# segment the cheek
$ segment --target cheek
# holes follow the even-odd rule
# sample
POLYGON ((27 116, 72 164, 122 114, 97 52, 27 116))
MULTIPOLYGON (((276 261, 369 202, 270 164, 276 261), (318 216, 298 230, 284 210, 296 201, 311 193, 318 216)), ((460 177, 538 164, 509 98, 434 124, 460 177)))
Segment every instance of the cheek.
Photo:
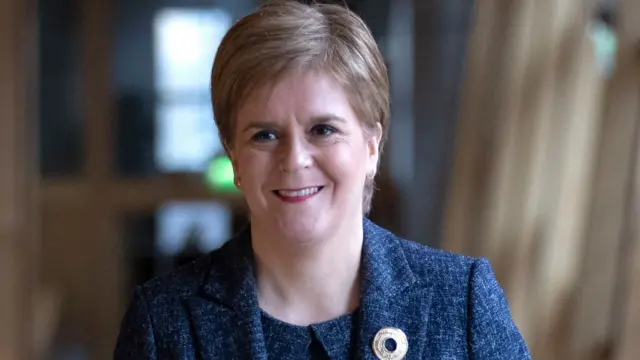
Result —
POLYGON ((271 172, 271 158, 268 153, 254 150, 252 149, 243 149, 237 153, 237 171, 244 184, 258 184, 265 181, 264 180, 268 177, 271 172))
POLYGON ((326 154, 324 164, 336 182, 337 183, 343 182, 354 183, 358 183, 363 182, 366 176, 366 153, 361 146, 355 146, 347 144, 340 144, 326 154))
POLYGON ((247 156, 246 150, 236 150, 234 153, 234 169, 237 173, 239 175, 244 178, 250 175, 250 171, 253 166, 253 160, 251 156, 247 156))

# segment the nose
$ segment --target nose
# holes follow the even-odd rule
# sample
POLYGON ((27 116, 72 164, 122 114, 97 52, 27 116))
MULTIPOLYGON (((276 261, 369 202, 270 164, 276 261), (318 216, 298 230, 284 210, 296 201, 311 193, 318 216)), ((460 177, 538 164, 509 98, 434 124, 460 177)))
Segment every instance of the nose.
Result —
POLYGON ((310 145, 304 137, 294 136, 290 136, 280 142, 280 170, 283 172, 290 173, 299 171, 310 167, 313 161, 311 153, 310 145))

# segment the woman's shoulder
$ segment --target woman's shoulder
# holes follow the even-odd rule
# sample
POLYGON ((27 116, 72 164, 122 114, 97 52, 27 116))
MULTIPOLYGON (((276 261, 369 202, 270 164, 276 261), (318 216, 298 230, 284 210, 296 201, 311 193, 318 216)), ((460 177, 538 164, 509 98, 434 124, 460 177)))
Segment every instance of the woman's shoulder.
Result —
POLYGON ((499 359, 530 359, 528 349, 511 317, 508 302, 503 290, 497 280, 490 263, 486 258, 475 258, 432 248, 421 244, 395 237, 395 239, 400 245, 412 271, 424 287, 434 291, 431 305, 438 309, 448 309, 432 312, 436 318, 431 321, 441 323, 443 328, 450 328, 451 324, 460 318, 459 314, 465 314, 465 322, 471 337, 471 351, 476 357, 483 353, 483 358, 499 359), (452 311, 457 307, 458 311, 452 311))
POLYGON ((172 297, 185 298, 199 293, 204 285, 209 283, 213 280, 232 280, 233 274, 239 271, 238 266, 244 263, 242 260, 247 257, 250 250, 250 244, 247 240, 244 232, 241 232, 230 239, 221 247, 212 251, 189 263, 171 271, 168 273, 149 280, 138 288, 142 293, 153 298, 164 297, 168 296, 172 297))
POLYGON ((483 259, 472 257, 434 248, 417 242, 396 237, 396 241, 400 244, 406 259, 414 274, 420 279, 433 285, 460 284, 467 284, 474 269, 483 259))
POLYGON ((445 250, 436 248, 417 242, 401 238, 397 238, 402 247, 409 258, 423 264, 425 259, 429 259, 431 265, 437 266, 458 267, 467 267, 478 259, 473 257, 455 253, 445 250))
POLYGON ((444 301, 466 298, 472 294, 477 297, 503 297, 503 291, 496 278, 492 267, 488 259, 466 256, 435 248, 396 237, 402 249, 412 273, 425 289, 437 289, 438 298, 444 301))
POLYGON ((434 248, 418 242, 405 239, 388 230, 381 227, 371 221, 364 219, 365 233, 370 240, 369 247, 377 247, 386 249, 385 266, 389 267, 402 268, 403 271, 408 270, 422 282, 426 285, 433 286, 446 285, 445 282, 454 282, 458 284, 467 283, 474 267, 481 259, 434 248))
POLYGON ((213 253, 210 253, 165 274, 153 278, 147 281, 143 284, 137 287, 137 291, 145 298, 149 301, 166 301, 172 298, 181 298, 188 297, 198 292, 209 271, 210 265, 212 261, 213 253))

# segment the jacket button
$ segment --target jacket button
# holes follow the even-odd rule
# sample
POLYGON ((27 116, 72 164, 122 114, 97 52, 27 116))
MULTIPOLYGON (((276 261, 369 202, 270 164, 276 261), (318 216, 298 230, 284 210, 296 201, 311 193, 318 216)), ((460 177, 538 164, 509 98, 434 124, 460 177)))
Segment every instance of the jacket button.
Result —
POLYGON ((379 330, 374 337, 372 348, 374 353, 379 360, 399 360, 404 358, 408 350, 408 341, 404 332, 398 328, 386 327, 379 330))

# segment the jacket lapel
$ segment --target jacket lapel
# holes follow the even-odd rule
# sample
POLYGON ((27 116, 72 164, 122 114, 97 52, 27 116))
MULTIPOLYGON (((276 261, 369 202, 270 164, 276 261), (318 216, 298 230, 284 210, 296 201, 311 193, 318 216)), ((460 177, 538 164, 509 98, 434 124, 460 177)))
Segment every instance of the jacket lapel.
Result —
POLYGON ((212 253, 210 272, 205 282, 200 295, 186 300, 190 315, 194 333, 196 349, 202 360, 210 360, 223 358, 246 359, 268 359, 263 335, 260 309, 258 303, 252 263, 252 255, 249 229, 247 229, 218 251, 212 253))
MULTIPOLYGON (((203 360, 226 358, 267 360, 267 355, 253 270, 253 259, 248 228, 221 249, 212 253, 210 271, 199 296, 186 299, 186 304, 191 316, 196 350, 203 360)), ((413 273, 398 238, 366 219, 363 223, 364 233, 362 264, 362 290, 360 310, 358 314, 359 332, 357 342, 357 359, 377 359, 372 349, 373 340, 377 332, 384 327, 393 327, 401 330, 407 335, 409 347, 406 359, 421 359, 426 342, 427 323, 432 294, 413 273)))
POLYGON ((377 332, 384 327, 392 327, 402 330, 408 338, 408 351, 405 359, 421 359, 426 342, 427 323, 432 293, 420 283, 418 278, 412 272, 403 250, 395 236, 365 219, 364 224, 364 238, 362 272, 362 294, 359 318, 360 328, 358 352, 358 359, 377 359, 372 349, 373 340, 377 332))

